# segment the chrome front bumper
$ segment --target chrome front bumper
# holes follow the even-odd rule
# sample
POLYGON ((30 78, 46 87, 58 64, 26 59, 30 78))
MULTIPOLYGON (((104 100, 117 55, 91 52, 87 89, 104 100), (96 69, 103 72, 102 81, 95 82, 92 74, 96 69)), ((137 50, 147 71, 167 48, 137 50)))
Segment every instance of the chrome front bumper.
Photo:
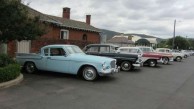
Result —
POLYGON ((171 62, 173 62, 174 61, 173 57, 168 60, 171 62))
POLYGON ((162 58, 159 60, 157 60, 157 63, 161 63, 162 64, 164 62, 162 58))
POLYGON ((119 72, 120 71, 120 67, 116 67, 118 68, 113 68, 105 70, 100 70, 102 71, 98 73, 100 74, 98 75, 103 76, 114 74, 119 72))

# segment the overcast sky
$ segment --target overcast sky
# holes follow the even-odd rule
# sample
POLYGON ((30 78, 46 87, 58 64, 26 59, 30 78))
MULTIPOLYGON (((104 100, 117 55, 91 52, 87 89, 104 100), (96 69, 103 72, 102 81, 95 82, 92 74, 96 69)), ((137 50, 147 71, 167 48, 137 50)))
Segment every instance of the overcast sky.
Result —
POLYGON ((162 38, 168 38, 173 37, 173 30, 174 20, 177 19, 176 28, 176 35, 180 35, 186 37, 194 38, 194 1, 192 0, 24 0, 25 3, 30 3, 29 6, 41 12, 46 14, 58 16, 62 17, 62 8, 67 7, 71 8, 71 19, 77 20, 85 22, 85 14, 91 14, 91 24, 98 28, 106 29, 123 33, 131 33, 146 34, 156 36, 162 38))

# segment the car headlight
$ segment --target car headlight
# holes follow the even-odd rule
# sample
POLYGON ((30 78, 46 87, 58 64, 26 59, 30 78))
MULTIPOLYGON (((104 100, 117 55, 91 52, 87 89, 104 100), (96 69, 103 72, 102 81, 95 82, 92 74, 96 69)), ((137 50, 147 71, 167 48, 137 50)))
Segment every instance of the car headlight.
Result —
POLYGON ((105 70, 111 68, 105 64, 107 63, 105 61, 102 65, 102 69, 105 70))

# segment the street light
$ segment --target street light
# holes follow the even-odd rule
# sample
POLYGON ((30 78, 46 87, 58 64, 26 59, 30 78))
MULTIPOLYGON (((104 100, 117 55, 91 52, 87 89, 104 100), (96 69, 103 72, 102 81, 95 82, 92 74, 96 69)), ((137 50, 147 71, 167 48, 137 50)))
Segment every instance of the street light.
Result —
POLYGON ((176 18, 174 21, 174 27, 173 38, 172 45, 172 49, 174 49, 174 45, 175 37, 175 32, 176 22, 176 18))

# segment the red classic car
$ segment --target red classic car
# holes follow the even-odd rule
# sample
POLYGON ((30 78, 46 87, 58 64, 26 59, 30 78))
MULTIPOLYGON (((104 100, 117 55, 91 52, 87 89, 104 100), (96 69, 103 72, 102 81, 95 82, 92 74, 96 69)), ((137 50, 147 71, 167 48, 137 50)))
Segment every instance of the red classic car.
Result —
POLYGON ((148 55, 152 54, 153 55, 158 55, 162 56, 162 60, 163 62, 161 63, 165 64, 168 64, 170 62, 168 61, 173 61, 173 55, 169 53, 163 53, 155 52, 152 47, 139 47, 143 52, 144 53, 148 53, 148 55))
POLYGON ((144 65, 149 65, 147 66, 153 67, 157 66, 157 63, 163 63, 162 57, 163 56, 156 53, 147 52, 143 52, 139 47, 120 47, 120 49, 119 47, 117 51, 118 53, 131 54, 136 54, 142 57, 141 58, 141 59, 144 65))

